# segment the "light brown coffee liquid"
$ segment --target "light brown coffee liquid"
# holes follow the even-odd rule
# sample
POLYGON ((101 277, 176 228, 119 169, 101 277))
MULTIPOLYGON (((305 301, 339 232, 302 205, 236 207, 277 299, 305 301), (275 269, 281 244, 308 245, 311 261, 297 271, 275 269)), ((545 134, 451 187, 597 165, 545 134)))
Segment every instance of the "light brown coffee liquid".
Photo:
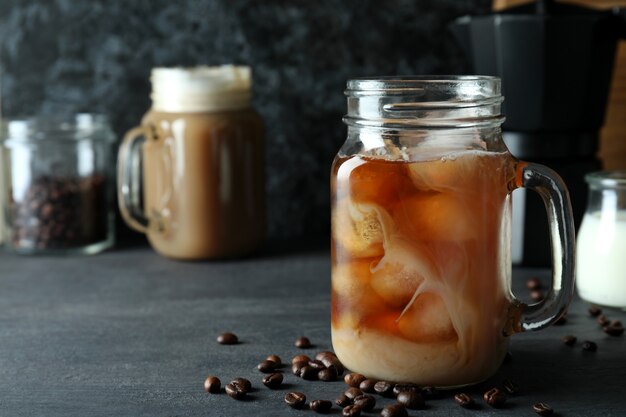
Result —
POLYGON ((265 233, 264 169, 263 123, 258 114, 250 109, 209 113, 168 113, 149 111, 141 122, 156 133, 147 138, 143 146, 144 207, 147 215, 151 220, 147 236, 154 249, 165 256, 182 259, 206 259, 239 256, 250 252, 258 246, 265 233))

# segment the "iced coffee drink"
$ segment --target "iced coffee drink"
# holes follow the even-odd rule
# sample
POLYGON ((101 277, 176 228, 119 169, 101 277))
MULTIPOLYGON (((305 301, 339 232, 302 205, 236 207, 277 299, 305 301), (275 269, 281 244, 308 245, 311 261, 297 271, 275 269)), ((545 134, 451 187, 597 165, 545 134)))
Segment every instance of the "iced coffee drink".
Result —
POLYGON ((508 153, 469 150, 449 152, 429 152, 426 160, 367 156, 338 157, 333 165, 332 274, 332 341, 336 354, 348 368, 372 378, 441 386, 451 386, 478 382, 493 374, 502 361, 507 349, 507 338, 503 335, 510 303, 505 264, 508 260, 509 185, 515 181, 512 160, 508 153))

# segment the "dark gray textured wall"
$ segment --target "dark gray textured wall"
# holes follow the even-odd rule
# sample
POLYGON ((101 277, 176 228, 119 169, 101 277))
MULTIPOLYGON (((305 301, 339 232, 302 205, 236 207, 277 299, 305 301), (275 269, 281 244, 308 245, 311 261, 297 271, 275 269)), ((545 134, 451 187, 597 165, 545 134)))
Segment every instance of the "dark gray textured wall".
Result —
POLYGON ((328 229, 328 188, 330 164, 346 133, 340 119, 346 107, 343 92, 346 79, 357 76, 402 74, 459 73, 466 68, 460 52, 447 32, 446 24, 457 15, 487 11, 491 0, 400 0, 396 1, 350 0, 289 1, 285 0, 246 1, 242 0, 0 0, 0 58, 3 114, 8 116, 77 111, 101 112, 110 115, 118 136, 137 123, 149 106, 149 71, 155 66, 238 63, 252 65, 254 72, 255 105, 265 119, 267 127, 267 184, 270 237, 324 236, 328 229))

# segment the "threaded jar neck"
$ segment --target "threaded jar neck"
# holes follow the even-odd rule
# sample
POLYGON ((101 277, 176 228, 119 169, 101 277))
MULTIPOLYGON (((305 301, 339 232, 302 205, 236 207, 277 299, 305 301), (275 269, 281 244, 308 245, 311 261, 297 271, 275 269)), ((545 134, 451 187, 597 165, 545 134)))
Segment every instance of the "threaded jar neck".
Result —
POLYGON ((348 103, 348 113, 342 120, 349 126, 375 127, 401 129, 426 128, 500 127, 504 120, 501 111, 501 105, 504 99, 501 94, 501 83, 499 77, 483 76, 411 76, 409 77, 382 77, 353 79, 348 81, 345 93, 348 103))

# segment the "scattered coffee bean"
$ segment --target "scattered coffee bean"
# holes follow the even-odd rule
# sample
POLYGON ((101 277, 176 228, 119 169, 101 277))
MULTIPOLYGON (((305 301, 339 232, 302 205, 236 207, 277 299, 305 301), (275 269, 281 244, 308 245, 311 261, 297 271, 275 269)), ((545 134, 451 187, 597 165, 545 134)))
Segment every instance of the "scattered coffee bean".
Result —
POLYGON ((313 347, 309 339, 308 338, 303 336, 304 337, 299 337, 295 342, 295 346, 299 348, 305 349, 313 347))
POLYGON ((506 392, 511 395, 516 395, 519 391, 519 387, 516 383, 509 379, 505 379, 503 382, 503 387, 506 392))
POLYGON ((345 407, 344 407, 342 411, 342 416, 345 417, 360 417, 362 408, 360 406, 356 405, 349 405, 345 407))
POLYGON ((363 394, 354 398, 353 403, 356 405, 360 406, 362 410, 367 412, 372 410, 375 407, 376 403, 376 399, 372 396, 367 394, 363 394))
POLYGON ((596 319, 597 323, 601 326, 605 326, 609 324, 610 322, 610 321, 607 317, 603 315, 599 315, 596 319))
POLYGON ((511 352, 507 351, 507 352, 504 358, 503 363, 505 363, 507 364, 512 362, 513 358, 511 352))
POLYGON ((323 400, 314 400, 310 402, 309 407, 312 410, 318 413, 325 414, 329 413, 332 407, 332 403, 331 401, 323 400))
POLYGON ((263 373, 272 373, 276 370, 277 366, 278 365, 274 362, 270 360, 264 360, 264 361, 258 364, 257 367, 258 370, 263 373))
POLYGON ((419 393, 411 391, 404 391, 399 393, 397 397, 397 402, 403 405, 409 409, 425 409, 425 403, 423 397, 419 393))
POLYGON ((616 326, 610 325, 609 326, 605 326, 603 327, 603 331, 607 334, 614 337, 621 336, 624 332, 624 327, 620 326, 616 326))
POLYGON ((280 357, 276 355, 270 355, 265 359, 268 360, 272 361, 277 364, 275 365, 278 367, 282 365, 282 361, 280 357))
POLYGON ((207 377, 204 383, 204 389, 206 392, 213 393, 219 393, 221 389, 221 382, 219 378, 214 376, 210 376, 208 377, 207 377))
POLYGON ((327 368, 334 367, 338 376, 342 375, 344 373, 345 369, 343 365, 337 357, 329 356, 322 358, 321 361, 327 368))
POLYGON ((358 388, 354 387, 350 387, 344 391, 344 393, 349 399, 354 400, 354 398, 355 398, 363 394, 363 392, 358 388))
POLYGON ((335 405, 336 404, 340 407, 345 407, 353 403, 352 399, 348 398, 344 393, 341 393, 337 398, 335 401, 335 405))
POLYGON ((336 357, 335 353, 330 351, 320 351, 322 352, 318 352, 315 357, 316 360, 323 360, 323 358, 328 357, 336 357))
POLYGON ((622 327, 622 325, 621 321, 617 320, 611 320, 609 324, 611 326, 617 326, 622 327))
POLYGON ((370 379, 364 379, 358 386, 363 392, 368 393, 373 393, 375 392, 374 388, 377 381, 370 379))
POLYGON ((400 392, 408 391, 420 393, 421 389, 416 385, 414 384, 410 384, 403 383, 399 384, 395 384, 393 390, 393 394, 397 396, 400 392))
POLYGON ((310 360, 308 363, 308 365, 319 371, 319 370, 324 369, 327 367, 319 360, 310 360))
POLYGON ((431 386, 425 386, 427 387, 423 387, 421 392, 422 396, 426 399, 433 399, 438 398, 440 394, 438 390, 435 388, 431 386))
POLYGON ((337 372, 334 367, 331 366, 330 368, 323 369, 318 372, 318 378, 319 380, 327 382, 334 381, 337 379, 337 372))
POLYGON ((380 415, 383 417, 408 417, 408 413, 405 407, 400 404, 396 403, 385 407, 382 410, 380 415))
POLYGON ((228 396, 234 399, 238 400, 242 399, 247 396, 247 391, 241 389, 241 387, 232 383, 230 383, 225 386, 225 391, 228 396))
POLYGON ((357 373, 349 373, 344 376, 344 381, 348 386, 353 387, 359 387, 360 384, 366 379, 364 375, 357 373))
POLYGON ((279 389, 283 381, 283 375, 280 373, 273 373, 264 377, 262 381, 264 385, 271 389, 279 389))
POLYGON ((230 345, 237 344, 238 342, 238 338, 235 334, 228 332, 224 332, 217 337, 217 342, 224 345, 230 345))
POLYGON ((292 366, 292 373, 297 376, 300 376, 301 370, 304 366, 308 366, 308 362, 302 361, 298 362, 295 362, 292 366))
POLYGON ((291 363, 294 364, 297 362, 304 362, 308 363, 311 359, 309 356, 302 354, 301 355, 297 355, 292 358, 291 363))
POLYGON ((539 290, 543 288, 543 285, 540 279, 536 277, 531 277, 533 278, 528 279, 526 284, 528 289, 531 291, 535 290, 539 290))
POLYGON ((538 302, 542 301, 544 299, 544 295, 542 291, 540 290, 533 290, 535 291, 531 291, 530 296, 533 301, 538 302))
POLYGON ((454 396, 454 398, 455 402, 461 406, 461 407, 470 409, 474 407, 475 403, 472 397, 466 393, 459 393, 454 396))
POLYGON ((318 370, 308 365, 302 367, 299 375, 302 379, 311 381, 316 380, 317 380, 318 376, 318 370))
POLYGON ((567 321, 567 319, 566 314, 564 314, 556 320, 553 324, 553 325, 557 326, 564 325, 567 321))
POLYGON ((499 408, 503 406, 506 401, 506 395, 502 391, 497 388, 493 388, 484 393, 483 398, 486 403, 495 408, 499 408))
POLYGON ((602 314, 602 309, 596 306, 590 306, 588 310, 588 312, 592 317, 596 317, 602 314))
POLYGON ((377 381, 374 387, 374 391, 378 394, 382 396, 390 397, 393 396, 393 384, 387 381, 377 381))
POLYGON ((298 409, 302 409, 306 402, 306 397, 304 393, 298 392, 290 392, 285 395, 284 400, 286 404, 293 408, 298 409))
POLYGON ((252 386, 251 382, 247 379, 246 378, 238 377, 231 381, 231 385, 232 384, 236 386, 240 388, 239 389, 243 391, 248 392, 251 390, 252 386))
POLYGON ((541 402, 533 405, 533 411, 535 411, 538 415, 543 416, 549 416, 553 415, 553 410, 548 404, 541 402))
POLYGON ((589 341, 584 341, 582 345, 582 349, 585 351, 592 352, 596 352, 597 350, 597 345, 595 342, 589 341))
POLYGON ((574 346, 577 341, 577 337, 572 335, 567 335, 562 338, 563 343, 568 346, 574 346))

